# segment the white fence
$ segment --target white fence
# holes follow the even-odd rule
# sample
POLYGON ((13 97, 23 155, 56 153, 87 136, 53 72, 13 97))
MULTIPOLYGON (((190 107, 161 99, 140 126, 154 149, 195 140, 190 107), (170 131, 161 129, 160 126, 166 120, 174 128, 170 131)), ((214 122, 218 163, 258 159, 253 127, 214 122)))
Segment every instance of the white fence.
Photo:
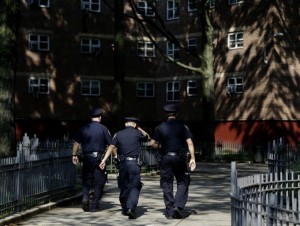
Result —
POLYGON ((257 226, 294 225, 300 225, 300 176, 292 172, 281 173, 273 175, 274 174, 263 174, 250 176, 241 178, 237 178, 236 163, 232 161, 231 166, 231 226, 257 226))
POLYGON ((51 150, 51 148, 44 152, 36 152, 34 146, 38 140, 31 140, 25 135, 22 142, 18 145, 17 156, 15 157, 0 159, 0 218, 16 213, 29 208, 33 206, 43 204, 60 197, 66 196, 75 191, 76 177, 76 168, 72 163, 71 159, 72 153, 69 148, 56 148, 51 150))

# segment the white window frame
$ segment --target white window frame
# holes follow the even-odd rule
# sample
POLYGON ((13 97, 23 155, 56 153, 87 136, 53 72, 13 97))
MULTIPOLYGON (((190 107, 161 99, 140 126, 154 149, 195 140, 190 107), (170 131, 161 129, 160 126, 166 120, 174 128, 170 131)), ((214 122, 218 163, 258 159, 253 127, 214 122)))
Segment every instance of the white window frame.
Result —
POLYGON ((179 0, 168 0, 167 3, 167 20, 174 20, 180 18, 180 5, 179 0))
POLYGON ((28 0, 28 6, 34 6, 44 8, 49 8, 50 6, 50 0, 28 0))
POLYGON ((189 51, 194 53, 195 52, 196 54, 197 50, 197 38, 188 38, 187 41, 187 47, 189 51))
POLYGON ((196 2, 198 0, 188 0, 188 4, 187 2, 188 6, 188 12, 193 12, 197 11, 196 2))
POLYGON ((101 12, 101 0, 81 0, 81 10, 83 10, 84 12, 84 10, 92 12, 101 12))
POLYGON ((231 76, 233 77, 228 77, 227 80, 226 93, 228 94, 243 93, 244 89, 244 80, 242 76, 231 76))
POLYGON ((86 79, 82 79, 81 82, 81 95, 84 96, 100 96, 101 94, 101 82, 98 80, 86 79))
POLYGON ((153 9, 152 5, 155 5, 155 0, 138 0, 137 5, 137 7, 139 14, 149 17, 154 17, 155 15, 155 13, 153 9))
POLYGON ((173 43, 169 41, 167 41, 166 46, 166 55, 174 60, 179 60, 179 47, 173 43))
POLYGON ((215 0, 209 0, 209 4, 210 8, 214 8, 215 6, 215 0))
POLYGON ((31 76, 28 81, 28 93, 39 94, 49 94, 49 78, 45 77, 37 77, 31 76))
POLYGON ((180 85, 179 81, 169 81, 167 82, 166 83, 166 101, 179 101, 180 99, 180 85))
POLYGON ((228 0, 228 4, 231 5, 239 4, 244 2, 244 0, 228 0))
POLYGON ((231 49, 243 48, 244 44, 243 43, 244 41, 243 36, 243 32, 230 32, 232 33, 228 33, 228 48, 231 49))
POLYGON ((148 41, 138 41, 137 44, 137 56, 142 57, 155 57, 155 46, 152 42, 148 41))
POLYGON ((33 51, 49 51, 50 49, 50 36, 47 34, 35 34, 31 33, 33 34, 29 34, 29 39, 28 37, 29 45, 29 49, 33 51))
POLYGON ((197 94, 197 81, 195 80, 188 80, 187 83, 187 96, 196 96, 197 94))
POLYGON ((81 53, 99 54, 101 49, 101 40, 98 38, 81 37, 81 53))
POLYGON ((148 97, 146 98, 154 97, 155 95, 155 83, 153 82, 137 82, 136 91, 136 96, 139 97, 148 97))

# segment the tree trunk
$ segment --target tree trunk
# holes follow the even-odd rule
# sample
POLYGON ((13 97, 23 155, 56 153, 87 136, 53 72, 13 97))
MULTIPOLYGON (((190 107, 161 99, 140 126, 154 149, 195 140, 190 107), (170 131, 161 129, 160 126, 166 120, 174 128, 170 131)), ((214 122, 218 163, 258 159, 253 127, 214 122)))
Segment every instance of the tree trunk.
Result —
POLYGON ((12 0, 8 1, 3 1, 0 8, 0 35, 1 39, 0 46, 0 135, 0 157, 14 156, 16 152, 16 142, 14 118, 13 109, 14 111, 14 92, 15 88, 16 48, 16 43, 15 43, 18 24, 19 12, 19 1, 12 0))
POLYGON ((201 23, 203 30, 202 37, 203 49, 201 55, 202 58, 201 63, 201 68, 203 72, 202 76, 203 102, 203 113, 204 135, 203 139, 208 143, 202 147, 204 158, 209 159, 213 157, 214 151, 214 145, 213 147, 214 139, 215 124, 214 111, 215 100, 214 95, 214 74, 213 65, 214 61, 213 50, 213 45, 212 41, 213 37, 213 28, 210 22, 209 14, 209 10, 203 5, 201 16, 201 23))
POLYGON ((114 121, 114 125, 113 132, 115 132, 120 129, 123 125, 123 106, 124 106, 123 102, 123 98, 124 90, 123 91, 124 83, 124 59, 125 61, 124 52, 124 0, 115 0, 115 14, 114 37, 114 44, 113 48, 114 52, 114 94, 115 100, 113 108, 114 121))

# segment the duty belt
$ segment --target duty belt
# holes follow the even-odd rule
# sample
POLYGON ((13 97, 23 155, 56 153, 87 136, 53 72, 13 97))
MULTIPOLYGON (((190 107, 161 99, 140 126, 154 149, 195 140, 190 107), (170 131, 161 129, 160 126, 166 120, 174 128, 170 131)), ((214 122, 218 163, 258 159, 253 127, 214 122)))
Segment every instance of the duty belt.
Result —
POLYGON ((96 158, 97 157, 103 154, 101 153, 103 152, 91 152, 89 153, 84 153, 83 156, 87 156, 96 158))
POLYGON ((125 157, 125 160, 133 161, 137 161, 137 158, 129 157, 125 157))
POLYGON ((178 156, 178 153, 174 152, 167 152, 166 155, 173 156, 178 156))

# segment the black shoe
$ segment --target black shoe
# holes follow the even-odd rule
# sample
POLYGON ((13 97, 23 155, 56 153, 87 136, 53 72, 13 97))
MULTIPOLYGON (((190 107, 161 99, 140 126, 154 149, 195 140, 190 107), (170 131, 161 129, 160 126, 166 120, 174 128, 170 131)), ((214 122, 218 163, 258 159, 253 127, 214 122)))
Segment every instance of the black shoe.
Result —
POLYGON ((173 218, 176 219, 182 219, 183 217, 180 210, 178 208, 174 208, 173 210, 174 214, 173 212, 173 218))
POLYGON ((88 212, 90 211, 89 202, 90 201, 82 201, 82 207, 83 211, 88 212))
POLYGON ((170 220, 174 219, 173 216, 167 215, 166 214, 166 218, 170 220))
POLYGON ((129 219, 136 219, 135 213, 130 209, 126 212, 126 216, 127 215, 129 219))
POLYGON ((89 211, 92 212, 99 212, 100 210, 100 208, 93 208, 89 211))

